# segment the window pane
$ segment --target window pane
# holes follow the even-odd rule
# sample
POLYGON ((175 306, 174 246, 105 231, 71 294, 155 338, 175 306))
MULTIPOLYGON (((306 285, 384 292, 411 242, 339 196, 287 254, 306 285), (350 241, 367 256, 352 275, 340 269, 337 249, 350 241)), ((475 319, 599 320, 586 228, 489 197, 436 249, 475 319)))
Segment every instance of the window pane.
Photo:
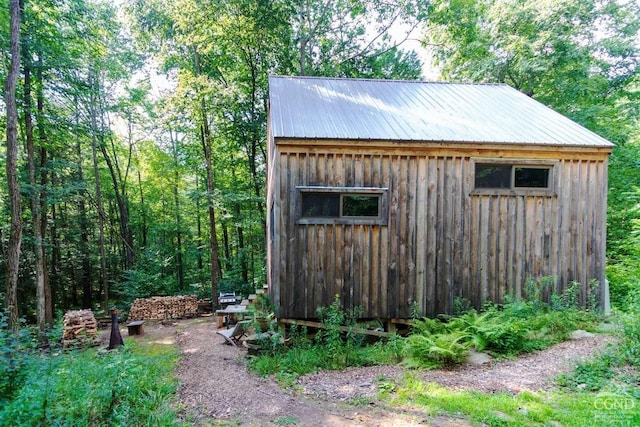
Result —
POLYGON ((544 188, 548 188, 549 182, 549 168, 533 168, 515 167, 515 187, 544 188))
POLYGON ((379 203, 380 197, 377 195, 345 195, 343 197, 343 207, 342 214, 346 217, 379 217, 379 203))
POLYGON ((475 188, 510 188, 511 174, 511 165, 476 165, 475 170, 475 188))
POLYGON ((306 193, 302 192, 302 217, 339 217, 340 205, 340 195, 336 193, 306 193))

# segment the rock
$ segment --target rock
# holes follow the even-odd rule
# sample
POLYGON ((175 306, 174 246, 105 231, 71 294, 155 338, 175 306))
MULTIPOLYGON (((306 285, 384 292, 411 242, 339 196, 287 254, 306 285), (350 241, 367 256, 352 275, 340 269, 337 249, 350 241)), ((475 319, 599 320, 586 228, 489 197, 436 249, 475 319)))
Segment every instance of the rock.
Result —
POLYGON ((469 356, 467 356, 464 362, 464 363, 472 365, 480 365, 484 364, 489 363, 492 361, 492 357, 489 355, 485 353, 478 352, 472 351, 469 356))
POLYGON ((570 334, 570 338, 574 340, 588 338, 596 336, 592 333, 582 330, 575 330, 570 334))

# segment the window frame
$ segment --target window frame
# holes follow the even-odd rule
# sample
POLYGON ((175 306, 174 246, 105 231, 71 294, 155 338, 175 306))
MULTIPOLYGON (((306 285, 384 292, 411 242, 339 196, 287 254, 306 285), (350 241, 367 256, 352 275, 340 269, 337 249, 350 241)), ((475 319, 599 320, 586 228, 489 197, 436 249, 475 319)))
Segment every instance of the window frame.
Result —
POLYGON ((296 223, 301 225, 314 224, 341 224, 348 225, 352 224, 371 225, 388 225, 388 188, 380 187, 344 187, 322 186, 296 186, 298 201, 295 214, 297 219, 296 223), (339 217, 302 217, 302 198, 304 193, 327 193, 339 195, 339 217), (378 216, 343 216, 343 201, 345 196, 355 196, 353 195, 372 196, 379 197, 378 216))
POLYGON ((470 195, 516 195, 539 196, 557 196, 557 161, 526 159, 503 159, 477 158, 472 160, 472 171, 473 175, 471 180, 473 188, 470 195), (510 188, 484 188, 475 186, 476 176, 476 171, 478 166, 510 166, 510 188), (546 188, 540 187, 515 187, 515 174, 517 168, 538 169, 544 169, 548 170, 548 184, 546 188))

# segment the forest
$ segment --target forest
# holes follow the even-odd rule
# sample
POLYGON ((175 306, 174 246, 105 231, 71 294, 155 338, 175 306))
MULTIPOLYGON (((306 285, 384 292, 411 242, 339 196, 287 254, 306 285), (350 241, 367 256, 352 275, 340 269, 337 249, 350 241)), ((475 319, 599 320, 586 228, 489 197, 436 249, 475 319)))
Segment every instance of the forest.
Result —
POLYGON ((62 312, 75 307, 106 311, 111 306, 127 307, 137 297, 192 294, 215 299, 220 290, 247 294, 265 283, 265 219, 266 125, 269 75, 298 75, 364 78, 506 83, 617 144, 609 163, 607 271, 614 307, 624 309, 628 296, 640 279, 640 2, 620 0, 548 0, 540 2, 501 0, 133 0, 127 2, 103 0, 0 0, 3 101, 0 105, 0 166, 5 173, 0 174, 0 296, 10 325, 23 318, 45 331, 62 312))

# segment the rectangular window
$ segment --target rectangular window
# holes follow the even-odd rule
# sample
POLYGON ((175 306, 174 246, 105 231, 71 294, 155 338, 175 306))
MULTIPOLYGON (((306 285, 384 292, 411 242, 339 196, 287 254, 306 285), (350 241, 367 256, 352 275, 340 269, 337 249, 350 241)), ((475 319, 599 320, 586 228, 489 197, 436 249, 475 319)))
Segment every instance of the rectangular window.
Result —
POLYGON ((313 217, 336 218, 340 217, 340 195, 337 193, 302 193, 302 217, 313 217))
POLYGON ((383 188, 357 187, 303 187, 298 187, 300 198, 300 211, 298 224, 386 224, 387 220, 386 209, 386 198, 387 190, 383 188))
POLYGON ((372 217, 376 218, 380 216, 380 195, 346 194, 341 195, 342 205, 342 217, 372 217))
POLYGON ((475 182, 475 188, 510 188, 511 176, 511 166, 507 165, 476 165, 475 182))
POLYGON ((550 168, 543 168, 539 167, 535 168, 531 167, 514 167, 514 187, 535 188, 549 188, 549 174, 550 168))
POLYGON ((499 163, 497 164, 485 164, 477 163, 475 166, 475 189, 550 189, 551 185, 550 175, 552 166, 544 165, 519 165, 499 163))

